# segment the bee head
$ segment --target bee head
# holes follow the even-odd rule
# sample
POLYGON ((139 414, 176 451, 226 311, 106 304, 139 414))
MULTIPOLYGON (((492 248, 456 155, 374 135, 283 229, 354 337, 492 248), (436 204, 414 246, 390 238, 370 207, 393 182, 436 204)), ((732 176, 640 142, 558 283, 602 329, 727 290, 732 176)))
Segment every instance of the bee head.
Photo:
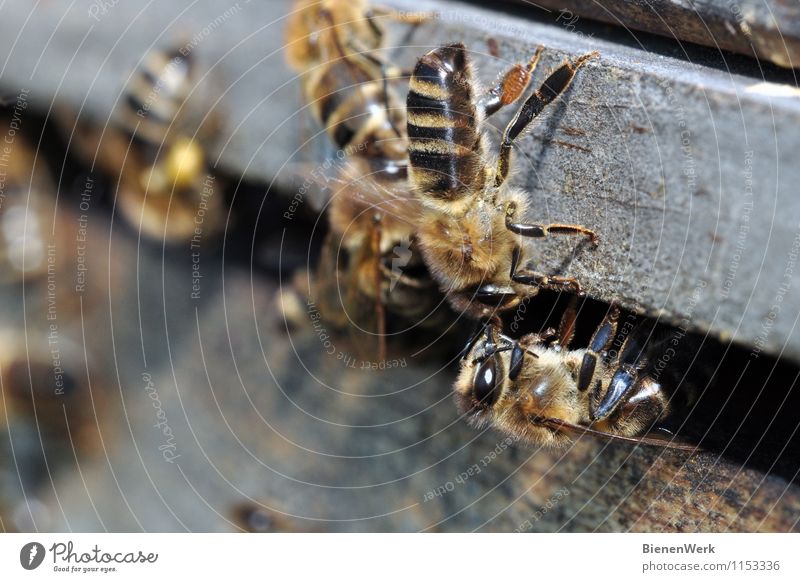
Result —
POLYGON ((576 389, 577 364, 579 356, 543 345, 547 332, 516 341, 496 333, 488 325, 467 349, 455 387, 455 400, 460 411, 476 427, 492 426, 527 443, 537 445, 553 445, 562 442, 564 437, 555 429, 545 425, 544 419, 558 419, 575 424, 583 420, 582 410, 587 407, 585 396, 576 389))
POLYGON ((482 424, 487 421, 493 407, 501 397, 508 372, 502 354, 509 351, 513 348, 501 335, 499 346, 493 326, 489 325, 483 329, 467 348, 461 363, 461 369, 455 387, 455 398, 459 410, 478 424, 482 424))

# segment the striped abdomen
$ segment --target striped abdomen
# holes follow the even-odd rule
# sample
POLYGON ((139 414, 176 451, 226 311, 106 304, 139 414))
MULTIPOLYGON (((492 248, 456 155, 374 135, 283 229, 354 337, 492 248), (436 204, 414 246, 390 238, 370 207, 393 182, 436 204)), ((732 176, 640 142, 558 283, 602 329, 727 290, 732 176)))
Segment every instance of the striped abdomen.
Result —
POLYGON ((478 126, 477 110, 474 102, 472 76, 467 53, 463 44, 458 43, 433 50, 419 59, 412 75, 407 101, 410 171, 412 181, 419 193, 443 200, 457 200, 482 188, 485 180, 481 141, 478 126))
POLYGON ((340 149, 357 148, 353 153, 369 157, 395 159, 406 158, 403 109, 393 91, 385 86, 384 80, 378 72, 362 66, 353 58, 340 60, 320 69, 319 73, 307 80, 307 96, 316 119, 325 129, 333 143, 340 149))
POLYGON ((190 56, 183 56, 177 51, 166 51, 154 50, 148 54, 140 67, 135 73, 126 89, 125 100, 120 111, 120 121, 124 128, 139 139, 154 146, 162 145, 169 132, 175 130, 174 121, 190 92, 192 83, 193 63, 190 56))

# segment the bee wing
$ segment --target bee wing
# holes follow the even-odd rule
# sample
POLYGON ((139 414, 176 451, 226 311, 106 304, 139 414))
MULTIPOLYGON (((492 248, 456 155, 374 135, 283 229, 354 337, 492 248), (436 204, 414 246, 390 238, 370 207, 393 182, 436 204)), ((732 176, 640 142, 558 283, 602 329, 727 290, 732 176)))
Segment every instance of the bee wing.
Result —
POLYGON ((313 211, 319 214, 326 212, 335 198, 346 199, 354 206, 360 207, 359 212, 379 213, 391 221, 402 222, 413 226, 417 224, 421 213, 420 204, 404 179, 387 178, 382 172, 371 169, 369 160, 356 157, 347 157, 333 161, 329 160, 322 163, 294 162, 286 165, 283 170, 290 184, 288 190, 296 192, 313 211))
POLYGON ((329 163, 320 164, 308 162, 289 162, 283 169, 284 176, 288 182, 288 191, 297 193, 314 213, 319 214, 323 213, 333 197, 334 193, 345 184, 338 176, 336 171, 329 172, 325 170, 329 163))
POLYGON ((405 178, 405 168, 397 168, 397 172, 403 172, 402 176, 392 176, 385 167, 375 168, 371 167, 369 160, 358 157, 351 157, 343 161, 340 171, 333 186, 335 195, 344 194, 343 190, 348 189, 347 195, 357 200, 364 207, 373 208, 388 219, 413 225, 417 225, 421 212, 421 206, 405 178))
POLYGON ((689 443, 676 440, 674 437, 668 437, 652 432, 640 437, 632 437, 613 434, 583 426, 573 424, 559 419, 551 418, 539 418, 534 422, 553 429, 580 435, 585 434, 609 440, 620 441, 635 444, 639 444, 686 451, 696 452, 701 450, 699 446, 689 443))

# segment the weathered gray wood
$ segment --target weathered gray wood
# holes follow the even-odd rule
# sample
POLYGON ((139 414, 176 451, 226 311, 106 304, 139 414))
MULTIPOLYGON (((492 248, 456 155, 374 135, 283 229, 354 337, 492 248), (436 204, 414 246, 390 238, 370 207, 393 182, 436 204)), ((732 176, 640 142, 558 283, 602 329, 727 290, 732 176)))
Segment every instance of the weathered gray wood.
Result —
POLYGON ((514 0, 519 4, 546 8, 556 13, 556 21, 567 28, 575 28, 580 18, 593 19, 630 29, 631 36, 636 37, 636 31, 651 32, 684 42, 695 43, 721 50, 730 51, 774 63, 783 67, 796 68, 800 65, 800 4, 775 0, 683 0, 613 0, 600 3, 590 0, 514 0))

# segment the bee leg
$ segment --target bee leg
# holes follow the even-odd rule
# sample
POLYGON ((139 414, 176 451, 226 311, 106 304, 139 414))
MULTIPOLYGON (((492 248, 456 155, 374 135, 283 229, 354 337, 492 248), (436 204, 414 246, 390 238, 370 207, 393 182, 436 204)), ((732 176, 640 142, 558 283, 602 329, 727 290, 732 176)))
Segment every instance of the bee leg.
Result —
POLYGON ((631 391, 635 385, 638 379, 638 372, 635 367, 623 365, 616 370, 600 403, 595 405, 594 398, 590 407, 590 414, 593 422, 605 419, 610 415, 631 391))
POLYGON ((503 74, 495 86, 478 99, 478 109, 483 112, 484 117, 488 117, 494 114, 502 108, 516 101, 529 85, 534 70, 540 58, 543 49, 540 45, 527 65, 516 64, 503 74))
POLYGON ((540 356, 529 348, 532 346, 540 345, 557 333, 553 328, 548 328, 542 332, 526 334, 517 341, 513 343, 508 375, 509 379, 516 380, 522 371, 525 355, 529 355, 537 359, 540 356))
POLYGON ((381 218, 377 213, 373 219, 374 227, 371 236, 371 240, 372 252, 378 264, 375 270, 375 282, 376 296, 375 311, 377 324, 378 344, 378 358, 381 363, 386 360, 386 312, 383 297, 383 273, 380 267, 380 254, 382 233, 381 218))
POLYGON ((365 15, 368 21, 374 28, 374 18, 379 17, 389 18, 397 22, 408 24, 412 26, 417 26, 431 20, 436 14, 432 12, 409 12, 396 10, 385 6, 374 6, 367 11, 365 15))
POLYGON ((557 335, 557 331, 553 327, 549 327, 542 331, 526 334, 518 340, 520 344, 526 347, 543 343, 557 335))
POLYGON ((559 349, 567 349, 574 338, 577 314, 577 297, 571 297, 568 305, 564 312, 559 325, 558 334, 558 345, 559 349))
POLYGON ((548 76, 540 88, 529 97, 505 129, 501 144, 496 173, 495 186, 499 187, 507 178, 510 168, 510 159, 511 149, 515 140, 541 112, 542 110, 568 88, 578 69, 590 59, 599 55, 596 51, 582 56, 572 62, 566 62, 548 76))
POLYGON ((597 363, 603 352, 607 351, 611 345, 616 334, 619 310, 615 304, 612 304, 606 316, 600 325, 595 331, 592 337, 587 350, 584 355, 578 377, 577 387, 579 391, 586 391, 593 383, 597 363))
MULTIPOLYGON (((415 27, 433 18, 435 13, 412 13, 399 11, 386 7, 379 7, 375 6, 365 12, 364 16, 368 24, 378 39, 383 39, 384 31, 375 19, 379 17, 391 19, 415 27)), ((385 62, 379 57, 372 55, 372 51, 356 38, 351 38, 347 43, 354 52, 376 63, 380 62, 383 66, 384 79, 396 80, 412 77, 413 70, 405 70, 385 62)), ((378 45, 383 45, 379 40, 378 45)))
POLYGON ((510 273, 510 278, 514 282, 557 291, 565 291, 577 294, 579 297, 584 295, 579 282, 575 278, 551 275, 547 275, 533 271, 527 272, 517 272, 517 268, 520 254, 520 250, 517 246, 513 251, 510 273))
POLYGON ((625 341, 621 349, 618 365, 602 398, 592 398, 590 406, 590 414, 593 421, 605 419, 614 412, 622 401, 639 385, 640 373, 647 366, 648 358, 645 342, 646 338, 642 339, 637 329, 625 341))
MULTIPOLYGON (((347 42, 347 46, 361 57, 380 67, 382 78, 391 82, 409 79, 413 74, 413 69, 403 69, 390 63, 378 56, 371 54, 367 48, 362 46, 354 39, 347 42)), ((387 85, 384 83, 384 91, 387 85)))
POLYGON ((597 234, 590 229, 579 225, 555 223, 551 224, 521 223, 517 223, 513 221, 516 210, 516 203, 510 201, 506 207, 506 228, 512 232, 528 237, 535 238, 544 238, 552 234, 585 235, 594 247, 600 243, 597 234))
POLYGON ((497 343, 495 339, 495 328, 500 327, 501 321, 490 320, 484 325, 480 331, 470 343, 467 348, 469 352, 480 339, 485 337, 483 344, 483 354, 472 361, 473 365, 478 363, 484 361, 498 352, 512 351, 518 344, 500 333, 497 343))
MULTIPOLYGON (((508 378, 513 381, 517 380, 523 368, 525 354, 528 352, 517 342, 512 349, 510 360, 508 375, 508 378)), ((534 356, 539 357, 534 354, 534 356)))
POLYGON ((489 321, 481 323, 477 321, 469 338, 469 339, 462 350, 460 359, 465 360, 473 348, 484 335, 487 331, 487 327, 493 324, 489 321))
MULTIPOLYGON (((415 27, 433 18, 436 14, 423 12, 412 13, 379 6, 373 6, 364 13, 364 17, 372 31, 379 40, 378 46, 382 45, 381 39, 383 39, 384 33, 383 29, 375 19, 380 18, 386 18, 415 27)), ((384 81, 409 78, 413 75, 411 70, 402 70, 395 66, 387 64, 378 57, 371 54, 372 50, 367 47, 355 38, 351 38, 347 44, 355 53, 375 63, 381 64, 384 81)))
POLYGON ((518 298, 518 296, 511 287, 502 287, 492 284, 485 284, 475 290, 472 295, 472 299, 476 300, 481 303, 502 309, 518 298))

